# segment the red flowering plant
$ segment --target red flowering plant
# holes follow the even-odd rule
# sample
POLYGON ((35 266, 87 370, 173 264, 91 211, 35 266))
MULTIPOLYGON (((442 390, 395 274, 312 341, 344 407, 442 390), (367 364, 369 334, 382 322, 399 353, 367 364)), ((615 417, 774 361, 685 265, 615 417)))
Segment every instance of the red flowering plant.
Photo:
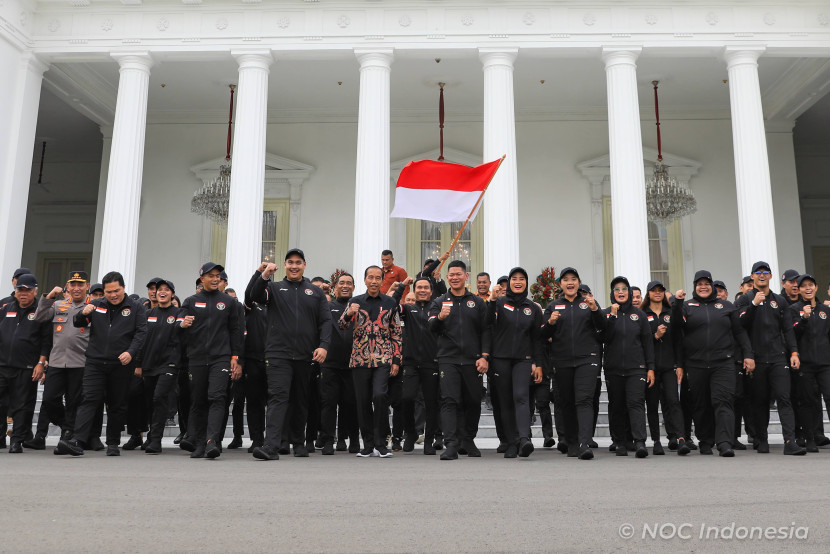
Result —
POLYGON ((334 270, 330 277, 332 290, 337 280, 342 274, 346 273, 347 272, 343 269, 339 269, 339 268, 334 270))
POLYGON ((544 308, 556 297, 562 294, 562 290, 556 277, 556 272, 554 267, 547 267, 536 277, 536 281, 530 285, 530 292, 533 300, 538 303, 544 308))

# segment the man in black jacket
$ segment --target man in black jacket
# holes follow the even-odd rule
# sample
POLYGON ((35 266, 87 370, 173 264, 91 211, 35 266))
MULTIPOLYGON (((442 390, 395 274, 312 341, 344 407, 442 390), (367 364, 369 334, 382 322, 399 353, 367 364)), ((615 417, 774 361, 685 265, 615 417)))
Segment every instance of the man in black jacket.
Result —
POLYGON ((257 273, 246 291, 245 298, 268 306, 268 333, 266 339, 266 369, 268 388, 268 400, 265 445, 252 451, 255 458, 274 461, 279 458, 283 429, 291 400, 292 413, 289 439, 293 444, 295 457, 309 457, 305 442, 305 424, 307 420, 309 388, 312 376, 316 371, 312 364, 324 363, 331 340, 331 315, 325 293, 302 276, 307 265, 302 249, 289 249, 285 257, 286 278, 279 282, 271 282, 271 277, 277 269, 276 264, 268 263, 265 270, 257 273))
POLYGON ((0 399, 8 394, 9 402, 9 410, 14 422, 8 453, 22 453, 22 442, 31 431, 31 421, 26 415, 29 410, 34 411, 34 404, 32 389, 42 377, 46 359, 52 346, 50 322, 36 322, 35 315, 37 307, 37 281, 32 274, 23 274, 18 277, 15 284, 15 294, 13 299, 0 309, 0 399))
MULTIPOLYGON (((247 406, 247 416, 249 435, 252 443, 247 452, 252 453, 255 448, 260 447, 264 444, 265 428, 265 408, 267 400, 267 388, 265 358, 265 339, 267 331, 267 308, 257 302, 245 300, 245 361, 243 365, 245 398, 247 406)), ((261 264, 259 273, 265 270, 266 264, 261 264)), ((260 278, 259 274, 255 274, 252 279, 260 278)))
POLYGON ((800 362, 796 340, 787 310, 788 304, 782 296, 770 290, 771 269, 768 263, 759 260, 753 265, 751 273, 754 287, 736 301, 742 323, 747 330, 755 356, 755 367, 752 380, 752 397, 758 453, 769 453, 767 436, 770 408, 770 397, 775 398, 785 442, 785 454, 803 455, 807 451, 795 444, 795 422, 791 398, 791 381, 789 372, 799 370, 800 362))
POLYGON ((107 397, 107 429, 106 434, 107 456, 118 456, 121 433, 125 421, 130 381, 134 373, 134 361, 143 348, 146 332, 146 312, 144 306, 126 296, 123 276, 117 272, 109 272, 102 279, 105 298, 94 300, 73 318, 73 326, 88 329, 90 336, 83 378, 83 400, 77 411, 73 440, 59 440, 57 451, 62 454, 83 455, 84 446, 90 444, 90 437, 96 412, 107 397))
POLYGON ((458 409, 463 406, 465 428, 461 445, 470 457, 480 457, 481 453, 474 442, 480 420, 481 404, 482 375, 488 371, 490 344, 490 328, 487 324, 487 309, 484 301, 466 289, 468 276, 466 264, 459 260, 453 260, 448 267, 447 280, 450 286, 450 292, 433 300, 429 312, 429 327, 437 336, 437 356, 439 367, 441 395, 441 426, 444 433, 446 449, 441 456, 441 460, 453 460, 458 458, 459 443, 457 429, 458 409))
POLYGON ((223 435, 223 424, 226 413, 228 379, 238 380, 242 374, 242 368, 238 360, 243 355, 244 341, 244 324, 240 319, 236 300, 219 290, 223 267, 210 261, 200 268, 202 290, 183 301, 181 326, 187 351, 191 389, 191 403, 187 437, 181 441, 180 448, 191 452, 191 458, 217 458, 222 452, 217 438, 223 435))

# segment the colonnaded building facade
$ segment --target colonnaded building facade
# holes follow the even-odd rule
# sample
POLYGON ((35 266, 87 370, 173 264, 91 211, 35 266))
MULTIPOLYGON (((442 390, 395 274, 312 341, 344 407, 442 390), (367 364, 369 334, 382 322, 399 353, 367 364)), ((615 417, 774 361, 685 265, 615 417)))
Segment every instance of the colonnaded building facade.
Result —
POLYGON ((439 158, 471 166, 507 155, 485 198, 483 209, 453 254, 496 276, 521 263, 532 275, 547 266, 579 268, 584 282, 603 292, 613 274, 623 274, 641 286, 655 276, 673 288, 688 287, 695 269, 707 268, 734 290, 755 259, 768 260, 776 274, 788 268, 815 272, 824 287, 830 275, 830 9, 828 1, 790 0, 655 1, 651 0, 0 0, 0 175, 0 278, 4 284, 18 265, 33 268, 43 288, 62 283, 67 269, 90 268, 94 279, 113 269, 123 272, 132 291, 157 274, 174 280, 186 296, 203 260, 225 262, 232 286, 242 288, 262 258, 281 260, 281 253, 294 245, 306 250, 309 276, 342 268, 359 272, 391 247, 399 264, 415 271, 424 259, 448 247, 458 225, 389 218, 397 174, 409 160, 439 158), (652 174, 660 146, 669 175, 694 194, 698 211, 667 226, 647 220, 645 182, 652 174), (236 85, 228 221, 219 223, 190 211, 194 193, 217 178, 226 153, 230 85, 236 85), (656 142, 653 80, 659 83, 662 144, 656 142), (444 90, 443 140, 439 134, 439 95, 444 90))

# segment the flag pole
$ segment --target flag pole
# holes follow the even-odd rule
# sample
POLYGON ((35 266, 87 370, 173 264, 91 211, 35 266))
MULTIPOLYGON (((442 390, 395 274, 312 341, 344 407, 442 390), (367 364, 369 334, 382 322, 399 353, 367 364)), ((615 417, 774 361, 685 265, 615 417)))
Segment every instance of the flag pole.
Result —
MULTIPOLYGON (((506 154, 499 159, 499 164, 484 188, 481 193, 476 203, 471 210, 467 218, 462 226, 459 230, 447 252, 447 253, 452 252, 471 218, 475 213, 485 194, 502 163, 506 157, 506 154)), ((437 269, 438 272, 440 272, 446 260, 443 260, 437 269)))

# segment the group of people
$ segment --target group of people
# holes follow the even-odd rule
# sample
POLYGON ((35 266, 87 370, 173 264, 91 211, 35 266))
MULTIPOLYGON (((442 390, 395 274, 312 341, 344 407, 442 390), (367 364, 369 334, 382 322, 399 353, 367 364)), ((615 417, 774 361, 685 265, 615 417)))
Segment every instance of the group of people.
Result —
POLYGON ((659 420, 662 413, 669 450, 731 457, 748 447, 740 441, 742 421, 757 453, 769 453, 768 430, 771 401, 776 404, 784 438, 784 454, 801 455, 830 444, 823 432, 822 398, 830 395, 830 308, 817 300, 815 278, 789 269, 782 277, 782 294, 772 292, 770 264, 755 262, 733 305, 725 285, 703 269, 695 274, 693 291, 670 294, 659 280, 648 283, 644 292, 620 275, 611 281, 608 307, 603 308, 572 266, 559 271, 561 294, 544 309, 529 297, 529 275, 517 266, 492 287, 488 273, 476 275, 475 292, 469 290, 467 265, 458 259, 448 263, 444 281, 440 272, 450 253, 426 262, 414 279, 396 265, 389 250, 361 274, 367 292, 354 296, 356 276, 340 271, 333 282, 305 278, 305 252, 294 247, 284 255, 284 279, 274 280, 278 265, 264 261, 252 275, 241 299, 230 287, 223 266, 209 262, 200 267, 195 293, 179 302, 173 282, 156 277, 147 284, 147 299, 126 295, 123 276, 112 271, 91 287, 86 272, 71 272, 65 285, 39 297, 37 279, 24 267, 13 275, 14 294, 0 302, 0 411, 7 410, 13 421, 9 453, 44 448, 49 422, 62 428, 55 455, 81 456, 88 448, 118 457, 125 424, 130 438, 122 448, 161 454, 165 425, 177 410, 182 433, 173 441, 194 458, 219 458, 229 417, 233 418, 234 437, 226 448, 241 448, 245 414, 252 444, 248 451, 259 460, 277 460, 282 453, 304 458, 319 448, 324 456, 347 450, 359 457, 391 457, 395 451, 411 452, 423 442, 423 453, 445 460, 482 456, 475 442, 481 416, 482 390, 494 412, 499 448, 506 459, 532 455, 531 422, 538 407, 545 448, 556 446, 565 455, 590 461, 594 456, 601 378, 605 373, 612 452, 646 458, 649 431, 655 456, 664 454, 659 420), (32 430, 38 381, 45 384, 36 433, 32 430), (107 414, 105 443, 101 442, 104 406, 107 414))

